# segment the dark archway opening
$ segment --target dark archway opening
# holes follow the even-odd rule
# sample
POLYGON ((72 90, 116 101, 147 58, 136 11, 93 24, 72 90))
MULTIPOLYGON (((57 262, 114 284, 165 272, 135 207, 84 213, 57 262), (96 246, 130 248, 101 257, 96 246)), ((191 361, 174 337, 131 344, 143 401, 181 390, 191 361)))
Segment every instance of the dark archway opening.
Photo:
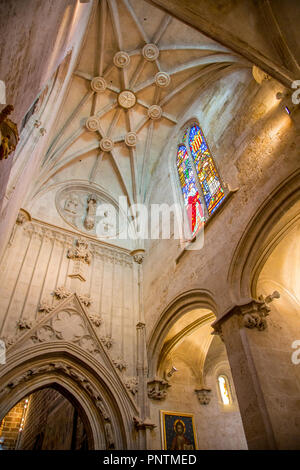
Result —
POLYGON ((12 408, 6 415, 0 423, 0 445, 3 450, 85 450, 89 449, 87 432, 81 412, 69 399, 53 387, 47 387, 38 390, 25 397, 12 408))

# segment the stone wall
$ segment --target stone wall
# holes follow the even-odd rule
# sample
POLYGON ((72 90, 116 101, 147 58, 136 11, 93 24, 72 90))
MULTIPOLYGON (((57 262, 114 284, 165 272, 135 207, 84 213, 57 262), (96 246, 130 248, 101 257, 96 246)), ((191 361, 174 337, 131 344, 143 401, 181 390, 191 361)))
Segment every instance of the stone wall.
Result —
POLYGON ((14 450, 16 447, 19 439, 20 433, 20 428, 22 419, 24 412, 25 398, 9 411, 9 412, 5 417, 0 424, 0 437, 4 439, 3 447, 7 450, 14 450))
POLYGON ((76 247, 76 242, 80 237, 68 232, 37 223, 27 222, 22 225, 16 224, 10 243, 2 262, 1 325, 1 337, 13 337, 17 334, 26 331, 20 327, 20 320, 29 324, 41 320, 43 314, 39 309, 41 304, 55 305, 56 300, 54 292, 57 288, 64 287, 71 292, 75 292, 89 299, 89 305, 85 307, 89 315, 93 315, 100 318, 100 325, 96 327, 99 339, 103 339, 109 350, 114 360, 121 360, 126 362, 126 373, 131 376, 136 375, 136 325, 139 320, 137 283, 136 278, 137 274, 135 264, 126 250, 117 249, 86 239, 89 245, 90 263, 82 263, 82 280, 74 279, 73 274, 76 269, 76 260, 68 256, 68 252, 76 247))

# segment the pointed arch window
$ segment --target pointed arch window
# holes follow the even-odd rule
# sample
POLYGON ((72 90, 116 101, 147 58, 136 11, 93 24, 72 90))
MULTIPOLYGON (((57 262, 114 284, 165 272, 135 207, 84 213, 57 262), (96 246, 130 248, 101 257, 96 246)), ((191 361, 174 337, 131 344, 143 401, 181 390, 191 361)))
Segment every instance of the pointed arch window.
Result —
POLYGON ((193 123, 185 129, 177 151, 177 169, 184 200, 184 204, 187 210, 191 230, 193 237, 197 234, 204 222, 208 220, 209 218, 224 200, 226 196, 222 182, 214 162, 202 130, 197 123, 193 123))
POLYGON ((224 375, 219 375, 218 378, 218 383, 221 399, 223 404, 225 405, 229 405, 231 402, 230 394, 229 389, 229 385, 227 377, 224 375))

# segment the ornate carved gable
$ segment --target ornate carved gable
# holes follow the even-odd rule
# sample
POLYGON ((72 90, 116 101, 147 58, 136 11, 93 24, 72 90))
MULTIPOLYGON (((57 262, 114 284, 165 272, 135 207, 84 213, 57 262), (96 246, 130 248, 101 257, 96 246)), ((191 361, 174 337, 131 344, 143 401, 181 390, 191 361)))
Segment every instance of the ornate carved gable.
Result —
POLYGON ((116 375, 117 373, 108 353, 103 346, 95 330, 100 323, 95 322, 93 316, 88 314, 83 302, 77 294, 73 293, 66 298, 63 298, 48 314, 46 309, 40 316, 39 320, 22 334, 18 338, 12 345, 8 347, 8 353, 16 349, 26 349, 31 347, 35 344, 43 342, 57 342, 61 341, 73 343, 90 354, 98 361, 109 369, 113 370, 116 375))

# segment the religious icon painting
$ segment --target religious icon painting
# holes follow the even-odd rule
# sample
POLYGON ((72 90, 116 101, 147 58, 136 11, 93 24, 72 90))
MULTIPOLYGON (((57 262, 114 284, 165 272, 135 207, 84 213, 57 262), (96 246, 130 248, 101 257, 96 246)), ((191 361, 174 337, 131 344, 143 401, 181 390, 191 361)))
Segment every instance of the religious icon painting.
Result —
POLYGON ((194 423, 194 415, 192 414, 172 412, 160 410, 161 424, 162 450, 197 450, 197 441, 194 423))

